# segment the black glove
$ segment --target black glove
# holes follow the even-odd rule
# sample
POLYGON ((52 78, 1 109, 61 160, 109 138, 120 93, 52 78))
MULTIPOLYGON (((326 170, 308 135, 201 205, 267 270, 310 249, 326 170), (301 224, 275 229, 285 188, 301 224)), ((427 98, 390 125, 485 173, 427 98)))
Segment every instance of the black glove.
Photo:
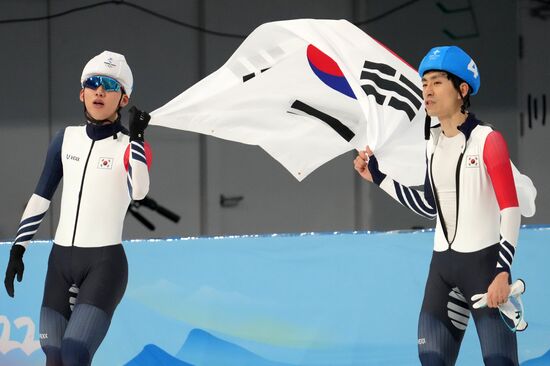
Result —
POLYGON ((147 112, 138 110, 134 105, 129 111, 129 124, 130 140, 135 141, 133 140, 140 141, 144 141, 144 131, 147 127, 151 117, 147 112))
POLYGON ((14 244, 11 249, 10 254, 10 258, 7 266, 5 278, 4 282, 7 292, 10 297, 14 297, 14 279, 17 274, 17 281, 21 282, 23 278, 24 266, 23 259, 23 255, 25 251, 25 247, 21 245, 14 244))

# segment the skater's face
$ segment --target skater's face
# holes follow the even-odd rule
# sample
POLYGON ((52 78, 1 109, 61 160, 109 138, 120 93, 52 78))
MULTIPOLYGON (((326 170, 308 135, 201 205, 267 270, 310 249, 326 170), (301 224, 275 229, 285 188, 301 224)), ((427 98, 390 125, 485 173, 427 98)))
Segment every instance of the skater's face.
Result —
POLYGON ((127 95, 122 93, 122 89, 109 91, 106 91, 104 86, 100 85, 94 89, 95 88, 84 86, 80 92, 80 99, 85 105, 87 113, 93 118, 97 120, 107 120, 114 121, 117 117, 118 106, 123 107, 127 105, 129 99, 127 95))
POLYGON ((423 96, 426 110, 429 116, 441 118, 454 114, 461 110, 462 102, 461 93, 465 96, 469 88, 467 83, 461 83, 460 87, 460 92, 455 88, 452 82, 448 77, 447 73, 440 71, 429 71, 422 76, 423 96))

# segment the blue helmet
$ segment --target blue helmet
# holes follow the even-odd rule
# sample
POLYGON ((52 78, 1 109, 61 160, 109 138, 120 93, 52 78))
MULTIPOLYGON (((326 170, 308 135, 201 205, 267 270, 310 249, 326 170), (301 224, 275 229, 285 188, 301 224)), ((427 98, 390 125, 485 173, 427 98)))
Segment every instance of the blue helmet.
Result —
POLYGON ((474 95, 478 92, 480 85, 480 78, 477 66, 471 57, 459 47, 455 46, 440 46, 431 49, 421 62, 418 71, 421 78, 427 70, 441 70, 455 75, 465 81, 472 89, 472 95, 474 95))

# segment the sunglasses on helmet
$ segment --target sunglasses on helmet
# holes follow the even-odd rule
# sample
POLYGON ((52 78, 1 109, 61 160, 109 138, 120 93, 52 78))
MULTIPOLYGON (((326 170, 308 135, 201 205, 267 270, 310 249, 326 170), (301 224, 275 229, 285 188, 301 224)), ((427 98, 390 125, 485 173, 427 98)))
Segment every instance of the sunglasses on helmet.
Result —
POLYGON ((84 88, 89 88, 95 90, 100 86, 102 86, 106 92, 119 92, 122 88, 119 82, 112 78, 105 76, 91 76, 83 81, 82 86, 84 88))

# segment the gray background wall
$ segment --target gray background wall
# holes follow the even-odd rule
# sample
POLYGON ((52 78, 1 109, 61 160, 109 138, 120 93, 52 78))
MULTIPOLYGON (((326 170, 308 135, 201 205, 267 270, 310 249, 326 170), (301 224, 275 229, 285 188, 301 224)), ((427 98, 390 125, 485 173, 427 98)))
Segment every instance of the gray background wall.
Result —
MULTIPOLYGON (((2 75, 0 106, 0 154, 3 158, 0 197, 0 241, 13 238, 23 209, 39 177, 48 144, 55 132, 67 125, 83 123, 82 106, 78 99, 80 73, 86 61, 106 48, 125 54, 137 80, 131 102, 146 111, 155 109, 221 66, 243 40, 207 34, 161 19, 129 5, 112 3, 40 21, 5 23, 7 19, 41 17, 99 3, 91 0, 1 0, 0 5, 0 68, 2 75)), ((525 223, 550 223, 550 193, 547 188, 548 127, 542 125, 542 95, 548 92, 550 51, 545 46, 550 30, 550 22, 532 16, 532 11, 539 3, 534 1, 443 0, 439 3, 450 9, 471 7, 471 11, 445 13, 436 1, 372 0, 283 0, 263 1, 241 0, 177 0, 155 1, 134 0, 125 1, 180 21, 216 31, 246 35, 263 22, 297 18, 343 18, 356 22, 372 19, 361 28, 390 47, 414 66, 433 45, 456 44, 467 50, 479 65, 483 86, 473 101, 472 109, 481 119, 493 123, 506 136, 512 157, 520 169, 532 177, 539 191, 537 215, 525 223), (537 121, 527 128, 527 94, 538 97, 537 121), (520 59, 518 40, 522 35, 524 56, 520 59), (524 129, 520 131, 520 114, 524 115, 524 129), (407 4, 384 17, 377 16, 407 4)), ((430 227, 434 224, 419 218, 403 209, 375 187, 359 179, 352 167, 353 153, 346 154, 323 166, 300 184, 261 149, 189 133, 152 126, 146 132, 154 153, 150 198, 182 216, 177 225, 144 208, 139 211, 156 224, 158 230, 150 232, 132 218, 127 218, 124 238, 135 238, 283 232, 407 229, 413 227, 430 227), (237 206, 230 208, 220 206, 220 195, 245 197, 237 206)), ((60 195, 59 188, 48 215, 36 237, 50 238, 54 235, 60 195)))

